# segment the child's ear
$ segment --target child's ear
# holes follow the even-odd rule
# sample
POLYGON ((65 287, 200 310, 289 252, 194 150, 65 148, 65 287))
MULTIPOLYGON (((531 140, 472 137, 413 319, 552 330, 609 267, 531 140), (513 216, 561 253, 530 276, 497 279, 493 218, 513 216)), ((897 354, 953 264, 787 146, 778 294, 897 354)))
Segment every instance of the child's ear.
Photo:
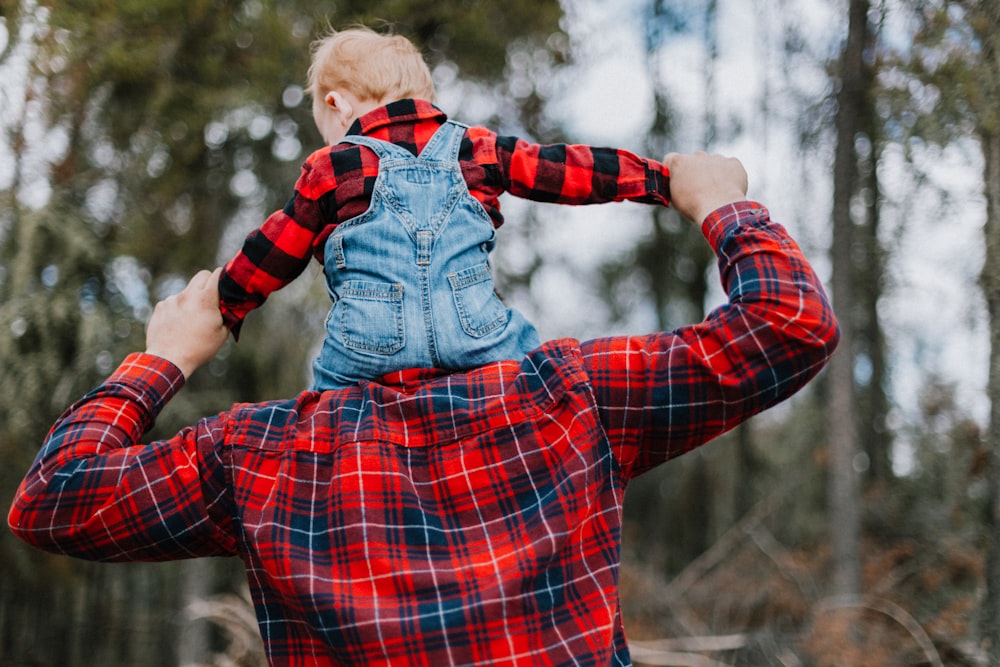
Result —
POLYGON ((354 110, 350 99, 337 90, 332 90, 326 94, 324 101, 328 108, 338 112, 344 118, 352 118, 354 110))

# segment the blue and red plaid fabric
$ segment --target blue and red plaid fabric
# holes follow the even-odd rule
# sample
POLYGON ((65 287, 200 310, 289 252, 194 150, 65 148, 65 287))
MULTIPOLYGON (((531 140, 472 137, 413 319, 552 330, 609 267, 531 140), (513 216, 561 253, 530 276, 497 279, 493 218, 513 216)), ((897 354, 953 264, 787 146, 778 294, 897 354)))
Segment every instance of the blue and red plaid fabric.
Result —
MULTIPOLYGON (((314 257, 322 264, 325 241, 336 226, 368 210, 380 159, 367 147, 343 143, 317 150, 305 161, 292 198, 246 238, 242 250, 227 263, 220 281, 221 307, 225 323, 236 333, 247 313, 300 275, 314 257)), ((504 192, 535 201, 580 205, 629 200, 644 203, 668 205, 669 172, 663 164, 621 150, 575 145, 538 145, 510 136, 501 136, 481 126, 467 129, 460 148, 459 162, 471 195, 481 202, 497 228, 503 223, 498 197, 504 192)), ((357 119, 348 132, 391 142, 418 154, 448 117, 427 101, 408 99, 382 106, 357 119)))
POLYGON ((334 393, 305 392, 293 399, 236 406, 164 441, 140 444, 145 431, 183 382, 179 370, 156 356, 132 354, 107 381, 75 405, 56 423, 14 500, 8 522, 18 537, 43 549, 94 560, 155 560, 237 554, 244 560, 269 661, 274 665, 629 665, 618 599, 622 501, 629 479, 711 439, 795 392, 820 370, 836 346, 839 331, 821 286, 795 244, 758 204, 742 203, 718 210, 702 227, 717 254, 729 300, 700 324, 645 336, 551 341, 520 362, 504 361, 463 373, 413 369, 334 393))

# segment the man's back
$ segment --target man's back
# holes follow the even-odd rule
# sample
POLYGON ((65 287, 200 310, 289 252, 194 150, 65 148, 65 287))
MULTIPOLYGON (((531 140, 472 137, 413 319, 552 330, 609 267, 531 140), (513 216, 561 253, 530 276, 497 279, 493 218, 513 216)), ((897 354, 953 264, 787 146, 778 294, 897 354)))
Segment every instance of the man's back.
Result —
POLYGON ((543 347, 522 362, 500 362, 458 377, 445 376, 407 386, 367 383, 353 390, 300 396, 296 401, 251 406, 231 412, 224 446, 228 481, 210 492, 235 509, 241 553, 258 600, 268 601, 257 609, 271 654, 282 654, 282 643, 336 647, 337 660, 352 664, 410 664, 420 654, 428 665, 485 662, 508 664, 569 664, 586 654, 589 664, 609 664, 616 647, 624 645, 615 606, 622 484, 577 350, 568 342, 543 347))

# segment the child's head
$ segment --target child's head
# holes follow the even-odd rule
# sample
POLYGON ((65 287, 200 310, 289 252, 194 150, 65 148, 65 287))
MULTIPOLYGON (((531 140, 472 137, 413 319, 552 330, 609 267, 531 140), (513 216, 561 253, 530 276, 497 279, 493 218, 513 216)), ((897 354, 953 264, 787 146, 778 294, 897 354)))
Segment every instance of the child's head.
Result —
POLYGON ((330 138, 323 128, 330 123, 327 117, 331 112, 330 93, 346 94, 367 108, 406 98, 419 98, 433 101, 435 96, 433 81, 428 67, 416 46, 403 36, 377 33, 367 28, 360 27, 339 31, 333 31, 313 43, 312 62, 308 72, 308 87, 313 99, 313 110, 317 125, 330 144, 330 138))

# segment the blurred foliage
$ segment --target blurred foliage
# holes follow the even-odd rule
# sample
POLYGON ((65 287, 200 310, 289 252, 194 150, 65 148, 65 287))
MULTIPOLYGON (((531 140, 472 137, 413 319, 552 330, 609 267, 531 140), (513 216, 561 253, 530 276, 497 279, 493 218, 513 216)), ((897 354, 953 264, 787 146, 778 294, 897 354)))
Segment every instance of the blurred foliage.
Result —
POLYGON ((1000 109, 996 103, 1000 96, 1000 5, 992 0, 913 0, 911 4, 914 33, 913 48, 893 54, 885 88, 896 95, 886 96, 898 106, 887 105, 889 113, 902 111, 902 133, 912 145, 946 146, 951 143, 968 142, 977 144, 983 163, 982 189, 986 212, 982 248, 984 259, 978 279, 988 319, 989 357, 987 364, 986 398, 990 406, 989 424, 981 437, 986 484, 987 510, 981 516, 981 527, 991 542, 983 558, 983 598, 977 607, 979 628, 990 664, 1000 664, 1000 476, 1000 109), (909 109, 902 106, 907 92, 912 99, 909 109))
POLYGON ((997 22, 997 4, 989 0, 911 0, 907 3, 913 32, 912 44, 885 50, 880 54, 877 111, 885 122, 889 137, 906 145, 907 141, 941 145, 983 132, 1000 133, 1000 109, 995 102, 1000 96, 995 64, 989 62, 990 55, 997 49, 995 30, 990 27, 997 22))

